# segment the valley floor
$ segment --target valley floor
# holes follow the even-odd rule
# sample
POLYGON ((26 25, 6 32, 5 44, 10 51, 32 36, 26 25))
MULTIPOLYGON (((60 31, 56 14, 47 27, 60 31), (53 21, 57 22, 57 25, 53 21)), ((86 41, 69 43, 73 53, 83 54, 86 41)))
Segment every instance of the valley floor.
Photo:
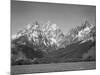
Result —
POLYGON ((92 62, 78 62, 64 63, 56 63, 46 64, 42 64, 28 65, 23 65, 11 66, 11 73, 12 75, 19 74, 24 74, 35 73, 48 72, 52 72, 57 71, 55 72, 60 71, 67 71, 80 70, 85 70, 96 69, 96 62, 94 61, 90 61, 92 62))

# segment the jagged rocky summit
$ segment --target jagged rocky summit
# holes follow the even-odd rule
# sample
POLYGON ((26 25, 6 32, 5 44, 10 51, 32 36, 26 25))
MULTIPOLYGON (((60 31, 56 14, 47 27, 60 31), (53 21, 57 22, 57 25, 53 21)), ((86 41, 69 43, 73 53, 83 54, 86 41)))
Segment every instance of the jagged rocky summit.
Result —
MULTIPOLYGON (((52 46, 57 48, 57 46, 58 48, 61 42, 64 38, 65 37, 63 33, 56 24, 51 24, 48 22, 47 24, 41 25, 36 22, 35 24, 31 25, 30 24, 26 26, 26 28, 20 31, 16 34, 12 36, 12 40, 18 39, 21 38, 25 38, 26 37, 28 42, 29 42, 33 45, 41 45, 41 44, 45 46, 45 47, 49 47, 52 46)), ((23 41, 22 44, 26 44, 26 41, 23 41)))
POLYGON ((81 26, 77 26, 77 27, 72 29, 66 34, 63 33, 56 24, 52 24, 49 22, 43 25, 42 25, 37 22, 33 23, 33 25, 28 24, 30 25, 28 25, 23 29, 14 35, 12 36, 12 40, 19 39, 21 40, 19 40, 20 42, 18 43, 23 44, 27 44, 27 42, 31 44, 32 45, 41 45, 41 44, 45 46, 46 47, 55 47, 56 49, 60 48, 65 47, 65 46, 75 42, 81 41, 82 44, 84 42, 90 40, 94 41, 94 37, 93 35, 95 34, 95 30, 93 29, 95 29, 95 25, 89 24, 89 23, 88 21, 84 21, 86 22, 82 25, 81 26), (23 42, 22 40, 23 38, 23 42), (27 40, 24 40, 25 39, 27 40))

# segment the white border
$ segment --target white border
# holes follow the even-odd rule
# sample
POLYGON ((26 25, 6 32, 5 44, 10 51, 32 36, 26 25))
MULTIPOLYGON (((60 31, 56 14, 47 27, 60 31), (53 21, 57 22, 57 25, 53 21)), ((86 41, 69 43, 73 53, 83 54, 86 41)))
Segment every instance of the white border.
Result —
POLYGON ((65 3, 72 4, 76 4, 89 5, 96 5, 96 1, 94 0, 90 1, 92 0, 16 0, 19 1, 34 1, 41 2, 45 2, 58 3, 64 3, 67 4, 65 3))

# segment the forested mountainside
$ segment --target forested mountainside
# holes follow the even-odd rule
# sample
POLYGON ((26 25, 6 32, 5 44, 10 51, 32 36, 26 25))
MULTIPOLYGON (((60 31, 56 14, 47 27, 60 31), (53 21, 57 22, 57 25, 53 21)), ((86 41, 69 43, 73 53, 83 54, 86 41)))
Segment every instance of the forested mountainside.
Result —
POLYGON ((55 63, 60 63, 71 62, 88 61, 95 61, 96 59, 96 54, 95 56, 96 50, 96 26, 91 24, 86 20, 84 23, 84 24, 81 25, 71 29, 70 31, 65 34, 63 32, 56 24, 52 24, 49 22, 43 25, 38 23, 37 21, 31 25, 30 24, 28 25, 23 29, 16 33, 17 34, 12 35, 11 42, 11 64, 13 65, 17 65, 34 64, 38 64, 55 63))

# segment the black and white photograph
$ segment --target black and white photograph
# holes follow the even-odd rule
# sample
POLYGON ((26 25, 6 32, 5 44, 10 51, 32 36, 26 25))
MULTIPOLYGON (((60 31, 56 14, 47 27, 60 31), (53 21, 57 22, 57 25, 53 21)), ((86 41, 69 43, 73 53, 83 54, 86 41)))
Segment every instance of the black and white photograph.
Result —
POLYGON ((96 69, 96 6, 94 5, 87 5, 75 4, 55 3, 44 2, 28 1, 23 1, 11 0, 11 48, 11 73, 12 75, 21 74, 29 74, 36 73, 53 72, 68 71, 85 70, 89 70, 96 69))

